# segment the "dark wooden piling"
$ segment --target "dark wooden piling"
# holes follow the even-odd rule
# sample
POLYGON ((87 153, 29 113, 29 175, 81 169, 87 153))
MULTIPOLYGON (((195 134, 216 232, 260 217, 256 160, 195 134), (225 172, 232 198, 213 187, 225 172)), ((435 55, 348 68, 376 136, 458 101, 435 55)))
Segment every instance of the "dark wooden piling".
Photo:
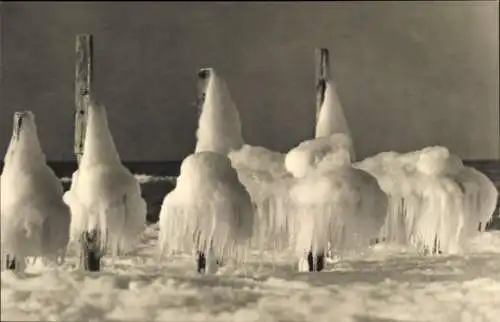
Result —
POLYGON ((316 123, 319 116, 320 110, 325 98, 326 84, 330 77, 329 64, 329 50, 326 48, 320 48, 315 50, 315 66, 316 88, 316 123))
POLYGON ((99 232, 97 230, 93 230, 89 232, 84 232, 81 237, 81 256, 80 254, 81 266, 84 270, 92 272, 100 271, 100 261, 101 257, 100 240, 99 232))
POLYGON ((318 272, 323 270, 324 268, 325 261, 325 257, 323 253, 321 252, 315 254, 311 251, 310 251, 307 256, 308 268, 309 272, 313 272, 316 271, 318 272))
MULTIPOLYGON (((89 106, 91 100, 93 73, 93 36, 90 34, 82 34, 76 36, 75 85, 75 133, 74 152, 79 164, 83 154, 89 106)), ((100 271, 100 261, 101 257, 99 232, 94 230, 89 232, 83 232, 81 238, 81 267, 87 271, 100 271)))
POLYGON ((197 259, 197 272, 201 274, 204 274, 206 270, 206 258, 204 252, 198 251, 196 261, 197 259))

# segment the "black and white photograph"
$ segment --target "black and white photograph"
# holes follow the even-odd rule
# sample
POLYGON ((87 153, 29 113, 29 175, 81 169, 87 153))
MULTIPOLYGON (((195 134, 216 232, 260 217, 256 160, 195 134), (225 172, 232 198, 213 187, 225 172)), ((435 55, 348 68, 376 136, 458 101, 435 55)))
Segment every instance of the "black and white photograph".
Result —
POLYGON ((465 1, 198 1, 0 1, 0 211, 1 321, 319 322, 500 322, 500 195, 499 0, 465 1))

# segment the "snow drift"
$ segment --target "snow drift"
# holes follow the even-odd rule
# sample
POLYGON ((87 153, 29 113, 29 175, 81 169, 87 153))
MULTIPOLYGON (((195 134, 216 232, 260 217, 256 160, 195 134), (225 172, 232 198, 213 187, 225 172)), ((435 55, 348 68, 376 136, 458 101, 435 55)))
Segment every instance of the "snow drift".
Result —
POLYGON ((5 157, 5 162, 1 178, 0 190, 1 230, 1 240, 2 262, 7 254, 14 255, 19 262, 24 262, 24 258, 33 256, 54 260, 64 256, 69 238, 68 234, 70 222, 69 210, 62 200, 63 188, 61 183, 51 168, 47 166, 45 157, 38 139, 35 118, 31 111, 15 113, 14 132, 5 157))
POLYGON ((380 185, 389 197, 389 211, 383 230, 382 237, 392 241, 411 244, 424 251, 455 253, 460 251, 463 241, 478 232, 478 226, 480 222, 484 225, 491 217, 495 208, 498 193, 492 182, 485 176, 472 168, 464 167, 460 159, 443 147, 436 146, 405 154, 398 154, 394 152, 386 152, 366 159, 356 164, 357 168, 364 169, 376 177, 380 185))
POLYGON ((197 133, 197 139, 196 152, 209 151, 215 152, 226 155, 232 150, 236 150, 242 147, 243 143, 241 132, 241 125, 239 115, 235 105, 232 100, 225 81, 217 75, 214 69, 208 69, 210 76, 207 87, 205 99, 199 121, 197 133))
POLYGON ((371 240, 377 237, 385 219, 387 208, 387 198, 374 177, 367 173, 351 166, 350 153, 351 145, 349 137, 344 134, 334 134, 329 136, 304 142, 287 154, 285 162, 287 168, 297 179, 290 191, 289 220, 289 229, 291 242, 294 246, 298 256, 303 256, 304 252, 325 253, 329 249, 339 252, 356 249, 368 246, 371 240))
POLYGON ((126 251, 134 244, 144 228, 146 220, 146 204, 141 195, 140 187, 136 178, 121 164, 120 159, 108 127, 105 108, 93 102, 90 106, 84 146, 84 152, 77 171, 73 175, 70 190, 65 193, 64 199, 71 209, 71 241, 79 241, 83 232, 95 230, 100 232, 100 246, 103 251, 107 248, 107 243, 115 256, 121 251, 126 251))
POLYGON ((190 155, 183 161, 176 188, 165 197, 160 214, 160 230, 159 243, 162 253, 169 253, 177 251, 185 251, 189 252, 194 250, 208 253, 212 250, 214 255, 219 257, 226 256, 241 258, 242 253, 252 235, 253 227, 254 212, 250 197, 246 189, 239 181, 236 172, 227 157, 217 153, 205 151, 190 155))

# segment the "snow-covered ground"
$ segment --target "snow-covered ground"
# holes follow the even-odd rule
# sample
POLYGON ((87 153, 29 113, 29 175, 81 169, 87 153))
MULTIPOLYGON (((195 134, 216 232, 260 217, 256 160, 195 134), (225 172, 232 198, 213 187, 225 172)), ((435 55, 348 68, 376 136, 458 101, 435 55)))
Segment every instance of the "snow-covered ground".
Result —
POLYGON ((317 273, 297 273, 296 260, 292 253, 273 258, 270 254, 252 254, 247 262, 238 266, 228 263, 222 267, 217 275, 203 276, 196 274, 194 257, 184 255, 159 260, 157 244, 158 228, 152 224, 146 230, 139 245, 130 255, 121 257, 114 262, 109 256, 105 258, 102 273, 83 272, 76 269, 77 257, 71 255, 63 266, 52 268, 44 267, 37 263, 30 265, 25 273, 16 275, 8 270, 1 273, 1 321, 48 321, 326 321, 497 321, 500 314, 500 231, 485 232, 470 242, 465 255, 443 256, 422 256, 403 248, 381 244, 365 251, 328 263, 325 271, 317 273))

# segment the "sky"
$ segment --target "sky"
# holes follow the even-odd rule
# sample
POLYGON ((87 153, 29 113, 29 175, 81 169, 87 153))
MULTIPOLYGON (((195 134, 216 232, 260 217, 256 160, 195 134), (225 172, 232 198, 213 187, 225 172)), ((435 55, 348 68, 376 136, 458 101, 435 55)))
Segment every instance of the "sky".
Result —
POLYGON ((313 136, 315 113, 314 48, 329 47, 331 70, 353 137, 357 156, 363 158, 384 151, 407 152, 433 145, 444 145, 464 159, 499 159, 500 154, 498 1, 468 2, 348 2, 81 2, 3 2, 0 7, 1 76, 0 91, 0 153, 4 155, 11 136, 13 112, 28 109, 35 113, 41 144, 49 160, 73 160, 75 35, 90 32, 94 35, 94 91, 97 100, 107 107, 109 124, 122 160, 133 161, 181 160, 194 151, 197 122, 196 99, 197 70, 203 67, 214 67, 225 80, 239 110, 245 140, 249 144, 284 152, 313 136))

